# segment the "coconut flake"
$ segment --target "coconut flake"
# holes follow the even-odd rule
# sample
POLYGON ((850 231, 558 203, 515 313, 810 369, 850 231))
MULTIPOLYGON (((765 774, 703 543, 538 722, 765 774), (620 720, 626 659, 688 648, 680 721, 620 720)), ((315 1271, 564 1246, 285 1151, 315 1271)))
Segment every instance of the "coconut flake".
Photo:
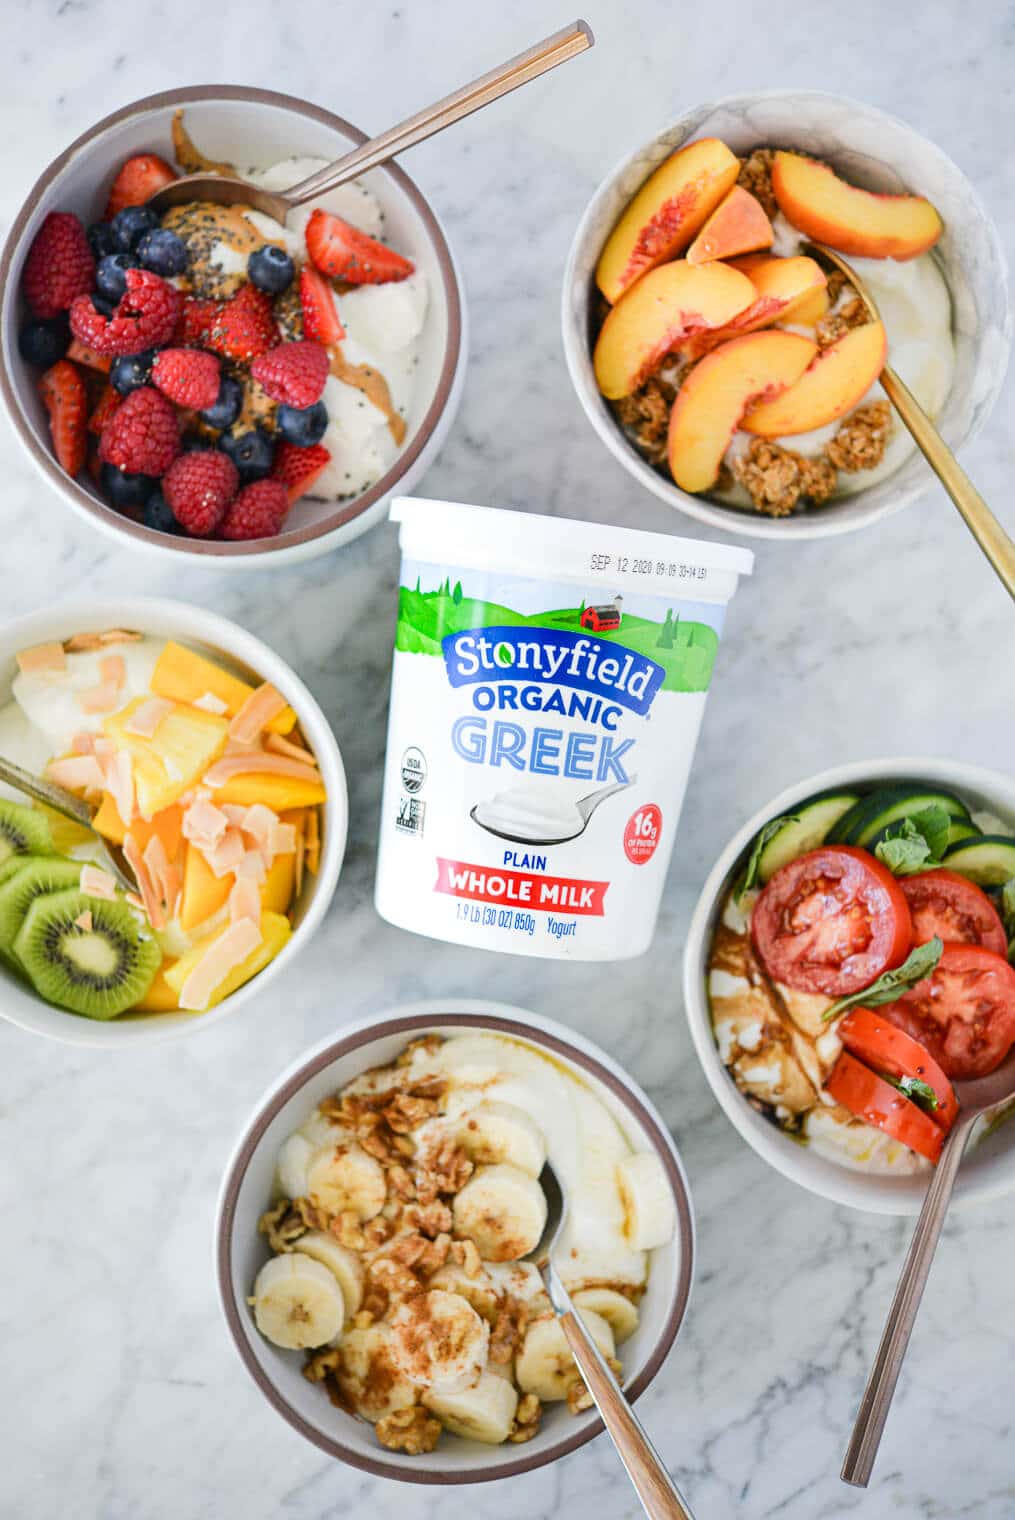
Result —
MULTIPOLYGON (((129 832, 123 845, 124 855, 136 876, 145 912, 153 928, 159 930, 165 928, 166 920, 162 904, 146 860, 135 838, 129 832)), ((154 839, 149 843, 160 843, 154 839)))
POLYGON ((173 709, 175 704, 167 699, 159 697, 152 697, 142 702, 131 714, 124 725, 124 729, 127 734, 149 740, 153 739, 161 722, 173 709))
POLYGON ((63 645, 57 641, 36 645, 17 653, 16 660, 21 672, 27 674, 48 672, 61 673, 66 670, 66 659, 63 645))
POLYGON ((214 875, 220 878, 234 871, 242 860, 245 852, 241 834, 239 830, 229 827, 213 849, 201 851, 214 875))
POLYGON ((93 928, 93 916, 91 911, 86 909, 74 919, 74 925, 83 931, 90 932, 93 928))
POLYGON ((119 687, 112 682, 104 681, 99 685, 81 692, 76 696, 77 704, 82 711, 89 714, 114 712, 119 703, 119 687))
POLYGON ((266 865, 262 854, 259 849, 246 850, 236 869, 237 878, 244 877, 260 883, 266 878, 266 865))
POLYGON ((135 816, 136 807, 133 768, 130 755, 124 750, 115 749, 98 755, 105 789, 109 791, 122 821, 127 828, 135 816))
POLYGON ((262 937, 259 924, 243 917, 227 927, 200 958, 181 988, 179 999, 179 1007, 193 1011, 204 1011, 214 992, 235 968, 242 964, 261 943, 262 937))
POLYGON ((92 754, 83 754, 50 761, 46 768, 46 775, 56 784, 71 790, 102 791, 104 784, 104 776, 98 759, 92 754))
POLYGON ((260 894, 257 882, 249 876, 238 876, 229 896, 228 902, 231 922, 236 922, 242 919, 251 919, 259 924, 261 908, 260 894))
POLYGON ((228 712, 228 704, 216 695, 207 691, 194 701, 192 705, 204 711, 214 715, 221 716, 228 712))
POLYGON ((119 690, 123 687, 126 681, 126 665, 123 655, 115 655, 107 656, 100 660, 99 669, 101 682, 111 684, 119 690))
POLYGON ((225 809, 221 809, 204 798, 196 798, 186 809, 183 815, 182 830, 184 836, 204 851, 209 848, 213 848, 224 835, 231 821, 225 809))
POLYGON ((116 880, 110 873, 91 863, 86 863, 82 865, 79 883, 81 891, 87 895, 103 900, 114 901, 116 897, 116 880))
POLYGON ((230 737, 242 743, 254 741, 272 720, 283 712, 287 705, 285 699, 271 683, 263 683, 249 695, 231 721, 229 731, 230 737))
POLYGON ((278 856, 293 853, 296 848, 296 825, 276 822, 271 830, 270 849, 273 859, 278 856))
POLYGON ((257 751, 248 755, 242 754, 226 755, 215 763, 204 775, 205 784, 213 788, 220 787, 235 776, 242 774, 275 774, 306 781, 315 784, 321 784, 320 773, 314 768, 285 757, 271 754, 264 751, 257 751))
POLYGON ((316 763, 313 754, 307 749, 293 742, 281 734, 270 732, 265 737, 264 741, 266 749, 273 752, 311 765, 316 763))

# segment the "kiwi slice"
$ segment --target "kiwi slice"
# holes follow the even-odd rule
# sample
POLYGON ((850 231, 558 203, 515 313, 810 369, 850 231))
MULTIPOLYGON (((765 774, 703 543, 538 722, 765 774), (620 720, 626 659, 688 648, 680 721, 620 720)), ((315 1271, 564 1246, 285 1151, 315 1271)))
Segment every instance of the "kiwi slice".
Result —
POLYGON ((81 863, 63 857, 31 856, 23 859, 19 867, 0 887, 0 952, 10 954, 15 939, 31 904, 40 895, 80 885, 81 863))
POLYGON ((48 821, 39 811, 29 806, 0 798, 0 866, 13 856, 52 853, 54 846, 48 821))
POLYGON ((76 887, 37 896, 30 907, 14 942, 14 952, 41 996, 51 1003, 81 1015, 102 1020, 112 1019, 134 1005, 148 990, 162 961, 162 954, 154 940, 147 936, 126 903, 90 897, 76 887), (91 928, 81 927, 76 921, 86 912, 91 915, 91 928))
POLYGON ((11 855, 0 864, 0 887, 34 858, 29 855, 11 855))

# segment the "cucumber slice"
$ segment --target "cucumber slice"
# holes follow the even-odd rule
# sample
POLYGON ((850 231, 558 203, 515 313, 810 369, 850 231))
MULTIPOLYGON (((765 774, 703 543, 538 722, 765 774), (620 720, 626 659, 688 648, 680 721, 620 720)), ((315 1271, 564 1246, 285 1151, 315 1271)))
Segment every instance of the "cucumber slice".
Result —
POLYGON ((948 840, 948 848, 964 839, 982 837, 982 830, 970 820, 953 819, 949 829, 948 840))
POLYGON ((948 868, 955 871, 982 886, 1000 886, 1015 877, 1015 837, 996 835, 983 835, 977 838, 961 840, 946 850, 943 863, 948 868))
POLYGON ((758 876, 763 885, 783 866, 822 844, 833 826, 858 800, 855 793, 835 793, 817 798, 797 809, 797 821, 785 824, 763 849, 758 862, 758 876))
POLYGON ((883 829, 909 815, 936 804, 942 806, 953 818, 969 821, 969 810, 958 797, 945 791, 908 786, 879 789, 862 800, 843 817, 829 836, 829 842, 843 843, 866 848, 883 829))

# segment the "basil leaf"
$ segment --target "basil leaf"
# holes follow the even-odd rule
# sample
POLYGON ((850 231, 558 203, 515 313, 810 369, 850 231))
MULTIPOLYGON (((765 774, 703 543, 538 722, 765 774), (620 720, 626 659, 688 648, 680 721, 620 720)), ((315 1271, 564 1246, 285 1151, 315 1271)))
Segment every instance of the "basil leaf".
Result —
POLYGON ((767 844, 787 825, 799 821, 797 815, 785 815, 774 819, 765 824, 758 834, 752 847, 745 872, 734 890, 734 901, 738 906, 747 892, 757 885, 761 856, 767 844))
POLYGON ((884 1080, 888 1082, 926 1112, 935 1112, 939 1106, 937 1094, 929 1084, 919 1078, 907 1077, 897 1079, 886 1074, 882 1074, 884 1080))
POLYGON ((875 856, 896 875, 909 875, 940 864, 947 846, 951 823, 950 818, 945 808, 939 804, 933 804, 888 826, 884 839, 875 846, 875 856))
POLYGON ((1015 876, 1003 886, 1001 893, 1000 906, 1002 921, 1009 941, 1008 950, 1008 958, 1015 965, 1015 876))
POLYGON ((832 1003, 822 1017, 826 1023, 853 1006, 877 1007, 893 1002, 902 996, 906 991, 931 974, 939 962, 943 949, 943 942, 935 935, 930 941, 913 949, 901 965, 884 973, 867 988, 839 999, 832 1003))

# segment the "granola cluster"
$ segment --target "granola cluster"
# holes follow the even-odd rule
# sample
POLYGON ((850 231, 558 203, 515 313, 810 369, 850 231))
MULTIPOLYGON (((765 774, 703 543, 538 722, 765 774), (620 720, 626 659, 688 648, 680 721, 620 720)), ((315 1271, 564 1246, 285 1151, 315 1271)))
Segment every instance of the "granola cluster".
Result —
POLYGON ((769 219, 773 219, 780 210, 772 186, 772 168, 775 156, 774 149, 755 149, 751 154, 740 158, 741 166, 737 182, 758 200, 769 219))
POLYGON ((615 403, 614 410, 619 422, 642 453, 654 464, 665 463, 670 413, 677 389, 671 384, 655 376, 649 378, 637 391, 615 403))
POLYGON ((820 504, 833 494, 837 479, 835 469, 823 455, 812 459, 797 453, 769 440, 757 438, 751 440, 746 452, 733 460, 732 475, 748 492, 755 510, 775 517, 789 515, 804 497, 813 504, 820 504))

